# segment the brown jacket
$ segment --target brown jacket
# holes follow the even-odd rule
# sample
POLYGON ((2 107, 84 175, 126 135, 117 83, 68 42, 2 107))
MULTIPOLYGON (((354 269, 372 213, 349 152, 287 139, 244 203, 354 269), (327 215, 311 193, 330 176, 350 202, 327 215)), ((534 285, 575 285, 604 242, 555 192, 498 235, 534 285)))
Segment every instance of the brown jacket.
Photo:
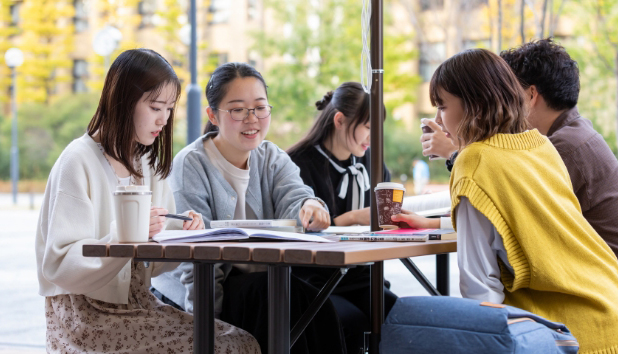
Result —
POLYGON ((569 172, 574 191, 580 203, 584 217, 618 256, 618 161, 613 153, 601 135, 595 131, 590 121, 580 116, 576 107, 561 114, 552 125, 547 135, 561 156, 569 172))

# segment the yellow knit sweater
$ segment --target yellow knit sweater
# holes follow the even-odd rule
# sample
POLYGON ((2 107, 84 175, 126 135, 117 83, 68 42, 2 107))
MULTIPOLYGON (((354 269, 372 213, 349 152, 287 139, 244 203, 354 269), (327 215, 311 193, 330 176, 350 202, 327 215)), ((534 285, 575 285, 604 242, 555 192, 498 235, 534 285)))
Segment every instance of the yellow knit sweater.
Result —
POLYGON ((618 262, 613 252, 582 216, 578 201, 573 192, 567 169, 550 141, 536 130, 517 134, 498 134, 484 141, 471 144, 463 149, 456 161, 450 180, 453 222, 456 227, 456 209, 461 197, 466 196, 473 206, 488 218, 502 238, 514 275, 502 266, 501 280, 505 288, 505 303, 521 308, 551 320, 565 323, 580 343, 580 353, 618 353, 618 262))

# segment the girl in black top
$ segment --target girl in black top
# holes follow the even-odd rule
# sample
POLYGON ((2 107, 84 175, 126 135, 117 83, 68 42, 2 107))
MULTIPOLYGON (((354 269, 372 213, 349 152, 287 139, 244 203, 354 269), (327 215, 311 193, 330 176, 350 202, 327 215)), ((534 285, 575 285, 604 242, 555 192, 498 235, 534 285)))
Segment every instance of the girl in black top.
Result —
MULTIPOLYGON (((329 209, 332 225, 345 226, 358 224, 370 225, 370 158, 369 154, 370 136, 369 96, 358 82, 345 82, 334 91, 330 91, 320 100, 316 102, 316 107, 321 112, 307 136, 287 151, 291 158, 301 170, 300 174, 305 184, 313 188, 315 195, 325 201, 329 209)), ((350 270, 335 289, 331 298, 343 325, 348 353, 353 354, 359 353, 363 343, 363 332, 369 330, 370 303, 369 298, 370 279, 369 266, 360 266, 350 270)), ((293 273, 317 287, 322 287, 336 270, 328 268, 316 268, 294 267, 293 273)), ((397 296, 385 288, 385 305, 386 315, 395 302, 397 296)), ((383 181, 390 181, 390 174, 385 165, 383 181)))

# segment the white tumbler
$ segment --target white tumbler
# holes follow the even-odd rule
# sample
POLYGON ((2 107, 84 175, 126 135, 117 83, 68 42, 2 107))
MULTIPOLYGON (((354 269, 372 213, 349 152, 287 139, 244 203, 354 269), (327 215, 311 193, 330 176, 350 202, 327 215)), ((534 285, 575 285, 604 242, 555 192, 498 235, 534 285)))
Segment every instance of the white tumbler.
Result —
POLYGON ((132 185, 128 186, 117 186, 117 190, 114 193, 117 230, 119 242, 148 242, 149 238, 149 223, 152 193, 148 186, 143 186, 132 185))

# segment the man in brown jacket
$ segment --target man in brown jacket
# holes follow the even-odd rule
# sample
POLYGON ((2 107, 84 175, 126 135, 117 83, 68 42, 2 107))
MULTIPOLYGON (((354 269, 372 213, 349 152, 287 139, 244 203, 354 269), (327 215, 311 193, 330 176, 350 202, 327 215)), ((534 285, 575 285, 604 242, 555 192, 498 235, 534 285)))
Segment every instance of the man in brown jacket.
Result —
MULTIPOLYGON (((574 191, 580 203, 584 217, 618 256, 618 161, 601 135, 595 131, 590 121, 580 116, 576 107, 580 90, 578 65, 570 57, 564 48, 549 39, 544 39, 527 43, 520 47, 504 51, 500 55, 509 65, 519 79, 529 99, 529 123, 541 133, 547 136, 557 149, 568 170, 574 191)), ((453 162, 456 147, 447 145, 447 141, 440 129, 432 126, 436 134, 424 134, 421 138, 424 156, 437 154, 448 159, 447 166, 453 162)))

